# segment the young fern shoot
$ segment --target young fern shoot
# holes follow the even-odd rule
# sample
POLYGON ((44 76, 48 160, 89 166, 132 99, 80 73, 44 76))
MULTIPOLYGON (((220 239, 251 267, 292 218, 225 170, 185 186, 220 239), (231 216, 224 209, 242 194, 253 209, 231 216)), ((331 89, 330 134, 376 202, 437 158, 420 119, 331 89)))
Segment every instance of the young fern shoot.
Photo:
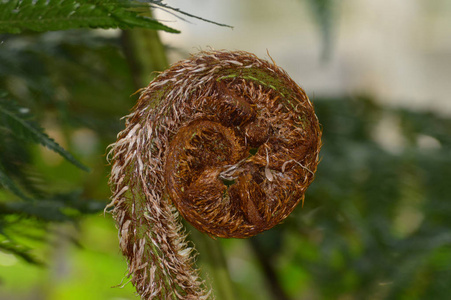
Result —
POLYGON ((197 54, 170 67, 142 90, 140 98, 132 113, 126 117, 126 128, 120 133, 110 152, 112 167, 110 182, 112 193, 111 207, 118 226, 121 248, 128 261, 129 275, 142 299, 207 299, 212 295, 199 277, 193 261, 193 250, 186 241, 186 236, 179 219, 179 214, 200 231, 215 237, 247 238, 271 228, 285 219, 304 198, 304 193, 314 178, 321 146, 321 129, 312 104, 303 90, 279 67, 246 52, 206 51, 197 54))

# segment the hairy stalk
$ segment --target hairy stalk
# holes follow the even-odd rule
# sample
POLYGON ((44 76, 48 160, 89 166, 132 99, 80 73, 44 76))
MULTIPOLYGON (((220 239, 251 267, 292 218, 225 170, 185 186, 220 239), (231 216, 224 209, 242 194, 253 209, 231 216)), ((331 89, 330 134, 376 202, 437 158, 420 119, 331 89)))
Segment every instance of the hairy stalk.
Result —
MULTIPOLYGON (((148 82, 155 77, 155 71, 161 71, 168 67, 168 62, 163 44, 161 42, 157 31, 141 29, 136 29, 132 31, 124 30, 122 33, 121 39, 124 52, 133 75, 134 84, 138 89, 144 82, 148 82)), ((213 285, 215 289, 215 298, 218 300, 233 300, 233 289, 223 253, 219 241, 213 240, 209 237, 195 231, 190 237, 198 248, 202 248, 203 257, 198 261, 198 265, 205 269, 203 273, 203 277, 213 278, 213 285)), ((165 286, 170 287, 169 281, 165 279, 165 286)), ((155 245, 152 245, 152 251, 157 252, 155 245)))
MULTIPOLYGON (((110 182, 113 195, 111 204, 119 229, 121 249, 129 262, 129 274, 141 297, 148 299, 204 299, 210 296, 194 267, 192 249, 188 244, 179 218, 179 214, 200 231, 212 236, 246 238, 271 228, 287 217, 304 197, 305 190, 313 180, 318 162, 318 155, 321 145, 321 131, 311 103, 303 90, 281 69, 246 52, 208 51, 176 64, 159 75, 143 90, 134 111, 126 117, 126 128, 120 133, 110 152, 112 167, 110 182)), ((220 251, 210 252, 213 262, 220 262, 220 251)), ((212 277, 224 278, 219 272, 212 277)), ((221 271, 217 264, 212 268, 221 271)))

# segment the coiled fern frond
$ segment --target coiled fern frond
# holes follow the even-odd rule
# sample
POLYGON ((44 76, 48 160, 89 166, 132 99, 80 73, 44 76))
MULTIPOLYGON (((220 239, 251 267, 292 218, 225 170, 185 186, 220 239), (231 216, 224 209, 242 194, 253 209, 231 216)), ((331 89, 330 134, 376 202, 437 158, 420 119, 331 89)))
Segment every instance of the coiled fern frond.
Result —
POLYGON ((176 64, 161 74, 146 88, 141 91, 141 96, 132 113, 126 117, 126 128, 120 133, 110 152, 112 165, 110 183, 113 195, 111 204, 120 234, 120 246, 129 263, 129 274, 140 295, 145 299, 205 299, 209 295, 193 266, 192 249, 187 245, 179 214, 199 230, 212 236, 246 238, 271 228, 287 217, 304 197, 304 193, 314 177, 318 162, 318 155, 321 145, 321 130, 312 105, 304 91, 280 68, 247 52, 206 51, 176 64))

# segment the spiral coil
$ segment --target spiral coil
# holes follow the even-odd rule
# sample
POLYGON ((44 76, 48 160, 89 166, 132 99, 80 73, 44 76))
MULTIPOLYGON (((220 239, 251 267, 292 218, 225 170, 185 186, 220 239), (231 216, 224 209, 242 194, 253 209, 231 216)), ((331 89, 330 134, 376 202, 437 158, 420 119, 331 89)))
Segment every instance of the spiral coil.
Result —
POLYGON ((246 238, 271 228, 287 217, 304 197, 304 193, 314 177, 318 162, 318 155, 321 145, 321 129, 312 105, 304 91, 279 67, 245 52, 207 51, 176 64, 161 74, 144 89, 133 113, 127 116, 126 129, 121 132, 111 150, 112 170, 110 183, 113 194, 111 205, 119 228, 122 250, 129 259, 129 268, 132 280, 142 297, 149 298, 158 290, 158 297, 166 297, 172 293, 178 299, 208 297, 192 266, 192 260, 174 206, 180 214, 197 229, 212 236, 246 238))

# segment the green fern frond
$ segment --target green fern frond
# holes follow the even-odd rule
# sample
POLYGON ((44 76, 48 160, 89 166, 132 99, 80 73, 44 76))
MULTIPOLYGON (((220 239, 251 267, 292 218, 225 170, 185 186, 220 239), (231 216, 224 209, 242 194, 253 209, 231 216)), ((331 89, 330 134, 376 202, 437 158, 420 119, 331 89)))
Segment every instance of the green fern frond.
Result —
MULTIPOLYGON (((0 236, 0 250, 11 253, 23 259, 27 262, 32 264, 41 266, 45 264, 31 253, 31 249, 23 245, 16 243, 13 241, 1 235, 0 236)), ((1 226, 0 229, 1 231, 1 226)))
POLYGON ((14 214, 47 222, 61 222, 74 221, 78 217, 84 214, 98 212, 102 211, 105 206, 105 202, 92 199, 84 199, 79 190, 53 195, 40 199, 35 199, 35 201, 27 202, 19 201, 3 203, 0 207, 0 210, 6 211, 10 215, 14 214))
POLYGON ((4 187, 10 191, 23 200, 28 201, 32 200, 24 194, 21 190, 8 175, 3 169, 1 165, 0 166, 0 186, 4 187))
POLYGON ((0 1, 0 32, 13 33, 20 33, 27 30, 36 31, 45 31, 64 30, 76 28, 114 28, 129 29, 135 27, 166 31, 174 33, 178 33, 179 31, 162 24, 154 19, 139 14, 129 9, 134 6, 130 1, 122 0, 88 0, 84 1, 80 0, 13 0, 11 1, 0 1))
MULTIPOLYGON (((220 23, 207 19, 191 14, 174 7, 170 6, 166 4, 161 0, 137 0, 140 2, 145 2, 149 3, 150 7, 155 8, 159 8, 168 11, 173 11, 180 14, 206 22, 225 27, 233 28, 234 27, 226 24, 220 23)), ((182 18, 178 16, 179 18, 183 20, 182 18)))
POLYGON ((68 161, 82 170, 89 171, 89 169, 76 159, 67 151, 47 135, 41 127, 36 123, 30 120, 30 116, 27 110, 18 106, 18 105, 11 100, 0 98, 0 129, 8 131, 15 136, 21 138, 26 141, 32 141, 40 144, 59 154, 68 161))

